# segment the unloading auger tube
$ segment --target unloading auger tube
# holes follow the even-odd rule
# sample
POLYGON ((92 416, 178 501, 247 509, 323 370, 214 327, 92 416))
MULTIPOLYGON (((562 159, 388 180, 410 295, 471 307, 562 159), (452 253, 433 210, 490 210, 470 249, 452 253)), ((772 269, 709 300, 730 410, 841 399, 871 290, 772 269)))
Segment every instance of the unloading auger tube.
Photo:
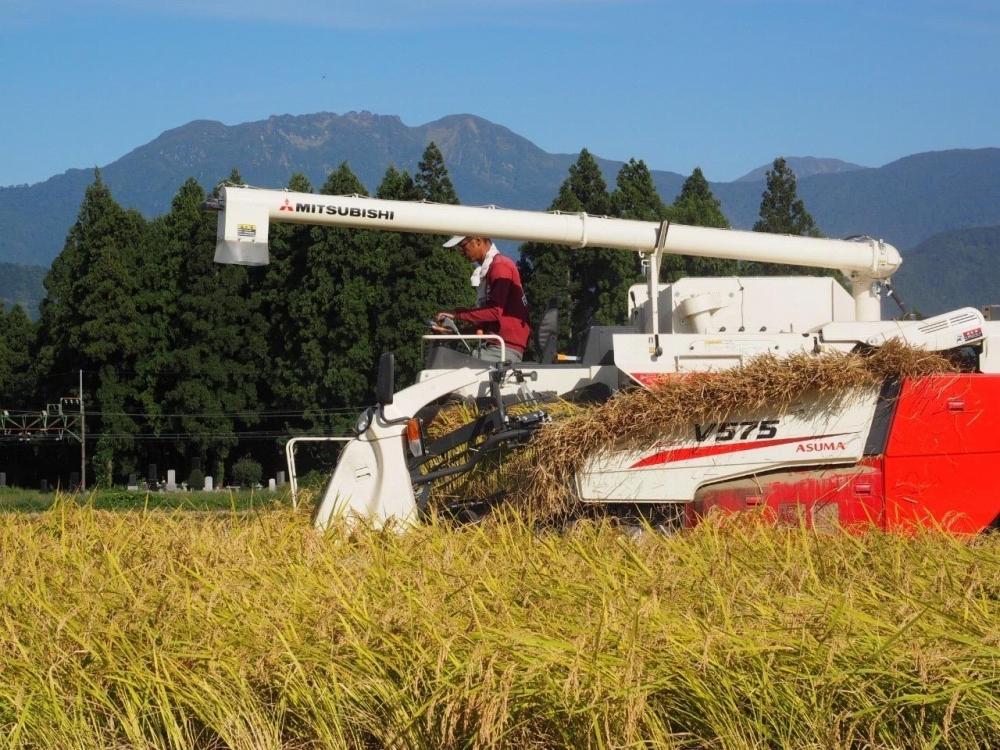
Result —
POLYGON ((805 237, 699 227, 651 222, 592 216, 584 213, 557 213, 386 200, 357 196, 336 196, 231 186, 221 188, 219 199, 207 205, 220 211, 215 262, 248 265, 268 264, 268 228, 271 221, 418 233, 463 235, 557 244, 575 248, 598 247, 645 253, 656 262, 660 251, 675 254, 794 265, 841 270, 851 281, 857 321, 880 321, 880 282, 889 278, 901 266, 901 256, 893 245, 870 238, 846 240, 805 237))

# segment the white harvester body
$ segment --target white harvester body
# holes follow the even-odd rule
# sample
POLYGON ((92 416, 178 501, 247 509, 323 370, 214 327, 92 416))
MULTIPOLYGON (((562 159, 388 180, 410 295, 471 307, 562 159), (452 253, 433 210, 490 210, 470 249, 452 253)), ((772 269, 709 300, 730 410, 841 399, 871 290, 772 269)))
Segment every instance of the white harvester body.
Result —
POLYGON ((591 458, 577 477, 577 493, 583 502, 652 503, 686 503, 693 501, 700 488, 719 482, 781 469, 792 469, 819 464, 827 466, 856 464, 861 458, 876 406, 878 393, 876 389, 861 393, 853 393, 849 399, 828 396, 800 402, 781 412, 765 411, 741 414, 732 421, 692 426, 679 434, 669 434, 643 449, 614 450, 591 458))
MULTIPOLYGON (((408 448, 407 426, 424 409, 446 398, 491 399, 498 404, 543 394, 561 396, 599 385, 610 393, 634 385, 648 387, 661 378, 731 368, 761 354, 848 352, 860 346, 876 347, 893 338, 933 351, 976 345, 981 373, 1000 372, 1000 324, 986 323, 981 312, 969 307, 923 321, 882 321, 880 307, 883 285, 902 262, 899 253, 890 244, 869 238, 835 240, 694 227, 569 214, 388 201, 358 196, 329 196, 225 186, 214 208, 221 209, 216 260, 225 263, 262 264, 267 262, 268 223, 280 221, 398 231, 479 236, 639 252, 647 270, 647 284, 631 287, 627 325, 592 328, 576 361, 496 365, 452 352, 420 373, 415 384, 380 398, 380 403, 363 414, 357 438, 347 444, 320 501, 314 520, 323 529, 335 518, 357 516, 376 524, 417 522, 427 488, 408 448), (659 264, 663 252, 837 269, 850 280, 851 293, 830 277, 685 278, 671 284, 659 283, 659 264)), ((705 487, 766 473, 812 466, 828 468, 860 465, 879 402, 878 388, 844 401, 834 396, 813 397, 781 412, 735 415, 724 424, 694 425, 684 434, 665 435, 644 449, 613 450, 591 458, 577 477, 575 491, 583 503, 690 504, 705 487)), ((497 439, 521 440, 532 426, 505 418, 502 407, 494 429, 497 439)))

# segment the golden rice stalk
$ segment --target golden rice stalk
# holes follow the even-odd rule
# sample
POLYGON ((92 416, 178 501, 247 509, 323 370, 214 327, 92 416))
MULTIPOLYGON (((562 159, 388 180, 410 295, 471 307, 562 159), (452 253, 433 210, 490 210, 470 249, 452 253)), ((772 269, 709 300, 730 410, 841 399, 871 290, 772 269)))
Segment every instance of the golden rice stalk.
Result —
POLYGON ((401 534, 353 526, 317 533, 303 516, 286 509, 250 513, 104 512, 68 500, 41 514, 0 513, 0 734, 5 748, 268 750, 408 748, 652 748, 758 750, 762 748, 995 748, 1000 728, 1000 540, 996 535, 966 541, 933 530, 903 535, 822 535, 799 528, 774 529, 730 519, 711 519, 687 533, 629 538, 607 523, 583 522, 564 532, 545 531, 509 512, 478 526, 429 525, 401 534))

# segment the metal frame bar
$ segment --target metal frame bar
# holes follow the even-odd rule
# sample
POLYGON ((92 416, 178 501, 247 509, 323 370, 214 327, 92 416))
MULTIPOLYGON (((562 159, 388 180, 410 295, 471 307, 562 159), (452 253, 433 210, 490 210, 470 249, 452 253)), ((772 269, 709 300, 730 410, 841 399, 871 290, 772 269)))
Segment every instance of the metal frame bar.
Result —
POLYGON ((345 436, 300 436, 289 439, 285 446, 286 462, 289 473, 289 482, 291 489, 293 508, 297 508, 297 494, 298 490, 297 481, 297 476, 295 466, 295 446, 300 442, 349 442, 357 438, 345 436))
POLYGON ((506 348, 505 343, 501 336, 494 334, 477 334, 473 335, 453 334, 429 334, 421 336, 423 340, 460 340, 464 342, 470 340, 494 340, 500 343, 501 361, 506 361, 506 348))

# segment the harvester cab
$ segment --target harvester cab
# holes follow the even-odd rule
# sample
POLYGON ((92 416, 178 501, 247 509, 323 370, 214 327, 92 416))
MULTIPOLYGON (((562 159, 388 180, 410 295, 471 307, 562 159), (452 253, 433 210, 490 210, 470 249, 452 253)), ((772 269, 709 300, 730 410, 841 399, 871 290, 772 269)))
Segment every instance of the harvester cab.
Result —
POLYGON ((539 362, 486 362, 472 355, 484 340, 504 344, 497 336, 431 333, 425 336, 432 352, 414 384, 395 391, 391 354, 380 361, 376 405, 359 415, 355 438, 345 446, 315 512, 315 524, 322 529, 338 518, 361 518, 375 525, 418 522, 432 505, 466 519, 479 516, 505 488, 468 498, 460 488, 477 469, 498 463, 529 442, 560 405, 582 401, 605 401, 623 389, 644 388, 691 373, 720 372, 768 355, 779 358, 878 349, 891 340, 933 352, 969 348, 977 372, 950 376, 929 389, 922 381, 887 382, 863 391, 847 402, 827 393, 813 393, 782 413, 765 408, 711 424, 693 424, 639 446, 631 443, 593 455, 577 473, 570 489, 581 504, 609 508, 666 508, 668 517, 685 521, 712 507, 805 504, 817 524, 832 514, 842 521, 862 515, 885 528, 962 514, 969 530, 985 528, 1000 514, 1000 480, 979 481, 967 497, 957 495, 954 479, 1000 451, 976 422, 999 416, 1000 323, 988 323, 978 309, 965 308, 924 320, 881 320, 882 288, 902 262, 895 247, 865 236, 846 240, 775 235, 571 214, 389 201, 359 196, 330 196, 228 186, 212 207, 220 211, 216 262, 255 265, 268 263, 268 225, 273 221, 425 233, 477 236, 637 252, 642 258, 647 282, 630 288, 627 326, 593 326, 575 358, 559 361, 549 344, 539 362), (849 280, 850 292, 831 277, 684 278, 670 284, 659 283, 659 267, 665 253, 789 264, 839 270, 849 280), (942 432, 929 441, 912 435, 927 426, 942 432), (932 456, 947 457, 940 478, 934 478, 932 456))

